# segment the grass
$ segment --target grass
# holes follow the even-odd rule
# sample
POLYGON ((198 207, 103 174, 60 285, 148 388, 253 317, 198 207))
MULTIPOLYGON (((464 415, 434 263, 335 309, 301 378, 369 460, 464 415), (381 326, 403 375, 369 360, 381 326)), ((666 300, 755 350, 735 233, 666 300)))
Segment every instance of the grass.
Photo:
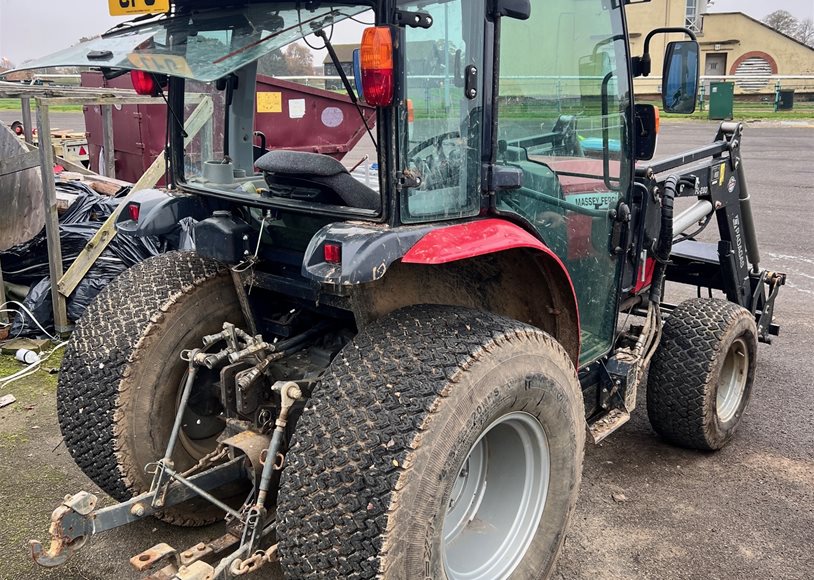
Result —
MULTIPOLYGON (((13 98, 0 98, 0 111, 20 111, 21 107, 20 100, 13 98)), ((52 112, 82 112, 82 105, 68 105, 52 105, 49 107, 52 112)), ((36 104, 32 101, 32 112, 36 110, 36 104)))
MULTIPOLYGON (((733 121, 748 121, 752 120, 771 121, 794 120, 814 120, 814 102, 795 102, 793 110, 775 112, 773 103, 749 102, 735 102, 733 110, 733 121)), ((665 119, 684 119, 709 120, 709 107, 708 102, 702 112, 698 107, 692 115, 682 115, 661 112, 661 117, 665 119)), ((660 107, 660 103, 653 102, 651 103, 660 107)))

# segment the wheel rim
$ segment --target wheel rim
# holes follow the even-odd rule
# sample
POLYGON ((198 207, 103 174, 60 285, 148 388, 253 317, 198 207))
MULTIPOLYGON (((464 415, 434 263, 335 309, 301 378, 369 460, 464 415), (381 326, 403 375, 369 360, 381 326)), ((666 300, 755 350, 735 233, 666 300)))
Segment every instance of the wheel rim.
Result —
POLYGON ((541 423, 530 414, 513 411, 490 424, 471 449, 461 468, 454 484, 444 521, 442 551, 446 575, 451 580, 492 580, 508 577, 523 559, 539 526, 546 502, 550 472, 550 456, 547 438, 541 423))
MULTIPOLYGON (((179 435, 179 441, 190 456, 197 460, 213 450, 216 444, 217 437, 225 427, 225 421, 219 400, 214 394, 214 387, 219 379, 218 373, 205 368, 200 368, 193 384, 192 390, 188 404, 183 415, 182 425, 179 435)), ((180 404, 180 397, 187 378, 188 371, 183 374, 178 393, 177 409, 180 404)))
POLYGON ((746 343, 743 339, 739 338, 731 346, 724 361, 718 384, 716 407, 718 418, 722 423, 726 423, 734 417, 740 407, 745 391, 748 376, 749 360, 749 354, 746 343))

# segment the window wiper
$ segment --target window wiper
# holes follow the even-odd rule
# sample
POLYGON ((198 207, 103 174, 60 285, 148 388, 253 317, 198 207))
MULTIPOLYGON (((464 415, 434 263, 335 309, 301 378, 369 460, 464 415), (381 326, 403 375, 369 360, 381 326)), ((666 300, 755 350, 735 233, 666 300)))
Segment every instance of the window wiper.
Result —
POLYGON ((323 27, 315 31, 314 34, 323 40, 332 62, 340 77, 347 93, 350 99, 355 106, 367 131, 367 132, 377 151, 378 151, 378 146, 371 129, 363 112, 359 104, 357 96, 351 85, 332 44, 323 27))
POLYGON ((125 22, 119 23, 100 35, 102 39, 111 36, 115 36, 117 33, 126 32, 148 25, 161 20, 175 18, 175 16, 169 17, 164 13, 157 14, 146 14, 125 22))

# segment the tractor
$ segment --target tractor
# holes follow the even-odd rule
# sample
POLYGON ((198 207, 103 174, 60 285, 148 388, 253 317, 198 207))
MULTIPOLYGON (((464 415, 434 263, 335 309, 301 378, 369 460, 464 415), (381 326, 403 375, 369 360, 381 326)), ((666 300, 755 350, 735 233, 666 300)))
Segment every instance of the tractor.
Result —
POLYGON ((669 28, 648 33, 643 55, 631 55, 624 0, 359 0, 355 1, 111 0, 111 8, 151 12, 30 66, 91 66, 109 78, 130 73, 136 92, 164 96, 167 106, 167 192, 138 191, 118 218, 118 236, 171 236, 181 219, 193 223, 194 251, 170 251, 138 264, 107 285, 78 321, 64 356, 57 390, 58 416, 66 447, 88 478, 119 503, 100 508, 95 494, 68 495, 51 516, 50 547, 31 541, 31 554, 38 565, 58 566, 104 531, 151 517, 184 527, 221 523, 223 536, 184 550, 160 543, 131 558, 132 566, 156 579, 225 579, 247 575, 315 578, 483 580, 550 577, 578 499, 585 443, 601 441, 630 420, 642 387, 652 428, 666 441, 690 449, 716 450, 730 442, 746 410, 754 384, 758 342, 769 343, 780 330, 772 315, 784 274, 762 269, 741 152, 743 125, 725 121, 709 143, 679 156, 655 160, 660 109, 634 101, 633 79, 653 74, 648 45, 656 35, 672 35, 661 71, 664 112, 693 113, 699 85, 699 47, 692 30, 669 28), (334 89, 375 110, 375 125, 363 115, 255 89, 259 62, 296 41, 322 52, 334 72, 334 89), (303 150, 267 149, 253 135, 257 115, 302 122, 302 132, 363 122, 379 172, 366 181, 336 157, 303 150), (211 95, 213 130, 193 135, 189 127, 201 94, 211 95), (672 305, 664 295, 675 283, 698 287, 698 297, 672 305), (350 57, 336 47, 340 39, 359 45, 350 57))

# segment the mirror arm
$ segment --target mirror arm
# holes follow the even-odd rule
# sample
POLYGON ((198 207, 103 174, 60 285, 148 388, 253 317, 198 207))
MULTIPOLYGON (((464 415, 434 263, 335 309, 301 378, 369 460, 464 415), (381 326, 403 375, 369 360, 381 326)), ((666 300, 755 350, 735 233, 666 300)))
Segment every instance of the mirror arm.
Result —
POLYGON ((650 51, 650 43, 653 37, 658 34, 683 33, 689 36, 692 40, 697 42, 697 36, 692 30, 682 27, 662 27, 650 31, 645 38, 644 44, 643 55, 632 59, 632 71, 634 78, 641 76, 647 77, 651 74, 652 66, 650 51))

